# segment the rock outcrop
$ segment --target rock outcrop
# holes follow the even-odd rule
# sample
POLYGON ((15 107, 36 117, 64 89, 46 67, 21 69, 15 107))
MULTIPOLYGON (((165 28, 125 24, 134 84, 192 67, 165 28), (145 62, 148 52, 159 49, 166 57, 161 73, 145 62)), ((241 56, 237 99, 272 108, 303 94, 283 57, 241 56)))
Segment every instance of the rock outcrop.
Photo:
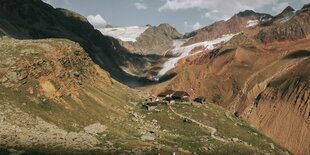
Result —
POLYGON ((134 53, 145 55, 165 55, 169 49, 173 48, 173 40, 179 39, 183 37, 182 36, 176 29, 172 27, 168 24, 159 24, 161 25, 157 26, 150 27, 143 33, 138 37, 136 42, 121 42, 119 43, 130 51, 134 53))

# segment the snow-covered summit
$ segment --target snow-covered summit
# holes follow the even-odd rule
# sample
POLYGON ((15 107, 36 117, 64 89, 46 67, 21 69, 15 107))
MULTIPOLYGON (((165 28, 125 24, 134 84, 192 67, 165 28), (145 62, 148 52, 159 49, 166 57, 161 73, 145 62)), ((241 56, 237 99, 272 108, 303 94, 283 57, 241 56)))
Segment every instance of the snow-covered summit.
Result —
POLYGON ((120 41, 131 42, 129 41, 134 42, 138 41, 136 40, 145 30, 149 28, 149 26, 132 26, 128 27, 123 27, 105 28, 99 29, 99 31, 104 35, 106 35, 122 40, 120 41))

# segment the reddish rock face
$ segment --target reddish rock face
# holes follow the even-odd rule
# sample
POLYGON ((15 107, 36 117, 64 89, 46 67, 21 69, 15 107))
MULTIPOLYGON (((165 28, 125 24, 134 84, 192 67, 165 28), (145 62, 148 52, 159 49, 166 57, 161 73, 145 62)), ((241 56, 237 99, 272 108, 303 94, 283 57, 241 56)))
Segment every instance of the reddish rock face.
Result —
MULTIPOLYGON (((296 154, 309 154, 310 134, 309 129, 310 131, 310 108, 309 97, 310 90, 308 81, 304 81, 299 77, 304 73, 299 73, 299 75, 294 75, 293 78, 286 78, 292 76, 286 75, 279 81, 272 81, 271 86, 265 89, 261 93, 261 98, 253 108, 251 112, 247 111, 249 108, 244 113, 246 119, 258 129, 263 132, 268 136, 274 139, 285 147, 289 149, 296 154)), ((247 102, 253 102, 253 99, 247 99, 246 103, 247 102)), ((308 75, 310 73, 305 73, 308 75)), ((302 68, 301 66, 298 67, 302 68)))

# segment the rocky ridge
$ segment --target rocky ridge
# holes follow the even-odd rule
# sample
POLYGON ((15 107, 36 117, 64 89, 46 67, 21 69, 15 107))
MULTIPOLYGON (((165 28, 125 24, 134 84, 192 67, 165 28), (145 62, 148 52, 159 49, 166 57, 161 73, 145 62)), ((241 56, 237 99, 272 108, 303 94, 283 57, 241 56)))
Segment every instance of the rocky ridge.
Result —
POLYGON ((162 56, 166 54, 169 49, 173 48, 173 42, 174 40, 182 38, 182 36, 176 29, 172 27, 168 24, 159 24, 161 25, 157 26, 150 27, 145 31, 138 37, 136 42, 120 42, 121 45, 126 48, 130 51, 134 53, 145 55, 158 55, 162 56))

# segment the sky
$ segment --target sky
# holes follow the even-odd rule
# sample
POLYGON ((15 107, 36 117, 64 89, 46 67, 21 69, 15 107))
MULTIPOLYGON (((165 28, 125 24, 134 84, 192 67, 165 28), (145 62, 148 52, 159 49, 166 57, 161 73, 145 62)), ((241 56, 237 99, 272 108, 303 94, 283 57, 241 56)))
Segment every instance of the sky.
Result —
POLYGON ((253 10, 257 12, 266 13, 273 15, 280 13, 283 9, 289 5, 296 9, 300 9, 303 5, 303 4, 310 3, 310 0, 43 0, 44 2, 49 4, 56 8, 65 8, 76 12, 86 17, 95 28, 101 28, 108 24, 121 27, 132 26, 143 26, 148 24, 156 26, 162 23, 167 23, 173 26, 181 33, 190 32, 196 29, 198 29, 219 20, 226 20, 238 12, 246 10, 253 10))

